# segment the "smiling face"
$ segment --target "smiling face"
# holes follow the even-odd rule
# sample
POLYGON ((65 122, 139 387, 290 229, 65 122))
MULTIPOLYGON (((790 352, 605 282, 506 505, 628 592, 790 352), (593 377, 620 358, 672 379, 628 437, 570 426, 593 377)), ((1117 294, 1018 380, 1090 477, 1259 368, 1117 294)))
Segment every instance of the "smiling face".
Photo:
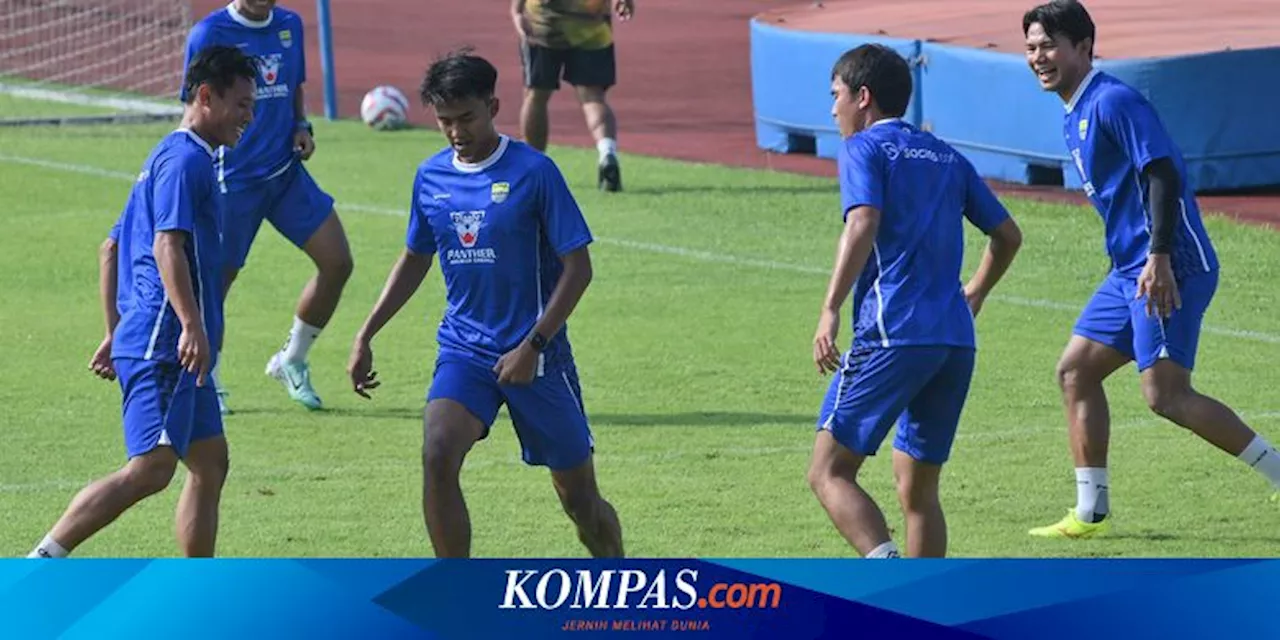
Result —
POLYGON ((1065 34, 1059 33, 1051 36, 1039 22, 1029 25, 1026 34, 1026 57, 1028 64, 1043 90, 1057 93, 1064 101, 1069 100, 1080 83, 1092 68, 1092 41, 1089 37, 1073 44, 1065 34))
POLYGON ((199 86, 199 105, 203 111, 203 119, 207 124, 207 131, 211 138, 210 142, 232 148, 237 145, 253 118, 256 90, 256 83, 248 78, 238 77, 232 86, 220 93, 209 84, 199 86))

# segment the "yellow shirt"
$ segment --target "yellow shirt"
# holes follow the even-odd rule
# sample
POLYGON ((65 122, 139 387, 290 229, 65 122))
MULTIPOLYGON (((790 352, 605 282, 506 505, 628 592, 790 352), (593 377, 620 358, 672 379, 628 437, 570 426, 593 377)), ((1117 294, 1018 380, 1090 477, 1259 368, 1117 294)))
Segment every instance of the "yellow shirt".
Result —
POLYGON ((560 49, 571 48, 591 50, 606 48, 613 43, 610 19, 612 0, 528 0, 525 8, 531 27, 530 42, 544 47, 560 49))

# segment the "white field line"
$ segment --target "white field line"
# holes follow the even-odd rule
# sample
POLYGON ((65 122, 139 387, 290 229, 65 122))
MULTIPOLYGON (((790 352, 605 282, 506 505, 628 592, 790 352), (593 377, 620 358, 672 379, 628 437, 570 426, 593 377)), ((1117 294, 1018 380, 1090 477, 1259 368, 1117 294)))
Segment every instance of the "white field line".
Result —
MULTIPOLYGON (((338 466, 314 464, 292 465, 269 469, 232 470, 231 480, 238 481, 282 480, 294 475, 330 478, 366 475, 417 473, 419 456, 415 453, 400 459, 382 458, 352 466, 338 466)), ((785 454, 797 454, 811 451, 812 443, 766 447, 721 447, 702 449, 674 449, 660 453, 640 454, 615 454, 604 452, 595 454, 596 465, 652 464, 696 458, 704 461, 709 454, 724 458, 754 458, 785 454)), ((959 432, 956 441, 983 441, 1019 438, 1053 433, 1056 428, 1062 433, 1065 456, 1065 426, 1038 425, 984 432, 959 432)), ((0 493, 31 493, 74 490, 86 486, 93 478, 76 479, 62 478, 26 483, 0 484, 0 493)), ((1113 423, 1112 430, 1128 430, 1162 425, 1171 429, 1176 427, 1161 418, 1151 416, 1113 423)), ((495 460, 469 460, 464 467, 464 471, 484 468, 525 466, 521 460, 508 457, 495 460)), ((1257 421, 1280 418, 1280 409, 1240 414, 1242 419, 1257 421)))
MULTIPOLYGON (((828 275, 828 269, 819 267, 761 259, 743 257, 727 254, 632 240, 604 237, 596 237, 598 243, 640 251, 678 256, 692 260, 814 275, 828 275)), ((136 175, 128 173, 84 165, 11 155, 0 153, 0 161, 111 179, 133 181, 136 175)), ((992 297, 992 301, 1019 306, 1069 312, 1077 312, 1082 306, 1057 301, 1002 295, 992 297)), ((1234 329, 1207 325, 1202 329, 1207 333, 1242 340, 1272 344, 1280 344, 1280 335, 1266 332, 1234 329)), ((384 215, 405 216, 405 210, 373 205, 341 202, 337 205, 339 209, 384 215)))
POLYGON ((0 94, 7 94, 20 98, 85 106, 110 108, 155 115, 180 115, 184 109, 175 99, 171 105, 157 100, 136 99, 106 96, 101 96, 42 88, 17 84, 0 83, 0 94))

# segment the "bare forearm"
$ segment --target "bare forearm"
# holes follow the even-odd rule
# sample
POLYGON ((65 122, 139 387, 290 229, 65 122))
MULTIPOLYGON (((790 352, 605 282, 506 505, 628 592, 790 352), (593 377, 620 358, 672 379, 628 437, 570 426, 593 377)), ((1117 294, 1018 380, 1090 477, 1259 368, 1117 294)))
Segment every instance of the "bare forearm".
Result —
POLYGON ((114 240, 108 238, 101 246, 99 254, 100 262, 99 266, 100 278, 100 298, 104 314, 106 335, 112 335, 119 321, 119 314, 117 305, 118 271, 117 261, 118 245, 114 240))
POLYGON ((413 254, 405 249, 393 267, 378 299, 357 336, 362 342, 370 342, 374 337, 399 311, 415 294, 430 268, 432 260, 430 255, 413 254))
POLYGON ((548 339, 560 332, 586 291, 593 277, 593 270, 588 249, 584 247, 567 254, 563 259, 563 270, 551 295, 541 317, 535 325, 534 331, 548 339))
POLYGON ((841 308, 871 254, 880 219, 880 212, 870 207, 859 207, 851 211, 840 239, 835 264, 824 301, 824 308, 837 311, 841 308))
POLYGON ((523 13, 525 4, 525 0, 512 0, 511 7, 511 12, 514 14, 519 14, 523 13))
POLYGON ((1000 225, 992 234, 983 255, 979 267, 971 279, 968 289, 985 297, 991 292, 1008 270, 1020 248, 1022 240, 1021 233, 1014 220, 1010 219, 1000 225))
POLYGON ((184 249, 186 238, 185 232, 158 232, 155 240, 153 250, 169 304, 173 307, 180 321, 184 327, 202 326, 198 305, 195 297, 190 270, 184 249))

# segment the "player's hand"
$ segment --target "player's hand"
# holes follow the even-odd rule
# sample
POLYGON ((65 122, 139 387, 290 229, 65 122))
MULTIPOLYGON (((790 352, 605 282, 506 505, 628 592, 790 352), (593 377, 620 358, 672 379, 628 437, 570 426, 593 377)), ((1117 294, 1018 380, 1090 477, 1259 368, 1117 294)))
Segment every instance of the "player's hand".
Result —
POLYGON ((840 319, 838 310, 824 309, 820 316, 813 344, 813 355, 815 364, 821 374, 834 373, 840 367, 840 354, 836 344, 840 319))
POLYGON ((198 323, 190 327, 184 327, 178 341, 178 352, 179 362, 185 370, 197 376, 196 385, 203 388, 211 363, 211 349, 209 340, 202 326, 198 323))
POLYGON ((297 130, 294 135, 294 150, 298 152, 302 160, 306 161, 312 156, 315 150, 315 143, 311 134, 305 130, 297 130))
POLYGON ((1181 299, 1172 269, 1170 256, 1166 254, 1151 254, 1138 279, 1135 299, 1146 299, 1146 314, 1149 318, 1154 310, 1161 317, 1168 317, 1177 309, 1181 308, 1181 299))
POLYGON ((528 384, 534 379, 539 358, 539 354, 528 341, 522 341, 519 346, 500 357, 493 370, 497 375, 499 384, 528 384))
POLYGON ((376 388, 380 385, 380 381, 376 380, 377 372, 372 369, 373 357, 371 346, 367 341, 358 338, 354 343, 347 368, 355 393, 367 399, 371 399, 368 391, 376 388))
POLYGON ((634 12, 634 4, 633 0, 616 0, 615 5, 615 11, 621 20, 626 21, 632 19, 634 12))
POLYGON ((979 315, 985 301, 986 294, 981 292, 967 284, 964 289, 964 294, 968 305, 972 314, 975 318, 979 315))
POLYGON ((96 375, 106 380, 116 380, 116 374, 111 359, 113 337, 108 333, 104 338, 99 346, 94 353, 89 363, 89 369, 96 375))

